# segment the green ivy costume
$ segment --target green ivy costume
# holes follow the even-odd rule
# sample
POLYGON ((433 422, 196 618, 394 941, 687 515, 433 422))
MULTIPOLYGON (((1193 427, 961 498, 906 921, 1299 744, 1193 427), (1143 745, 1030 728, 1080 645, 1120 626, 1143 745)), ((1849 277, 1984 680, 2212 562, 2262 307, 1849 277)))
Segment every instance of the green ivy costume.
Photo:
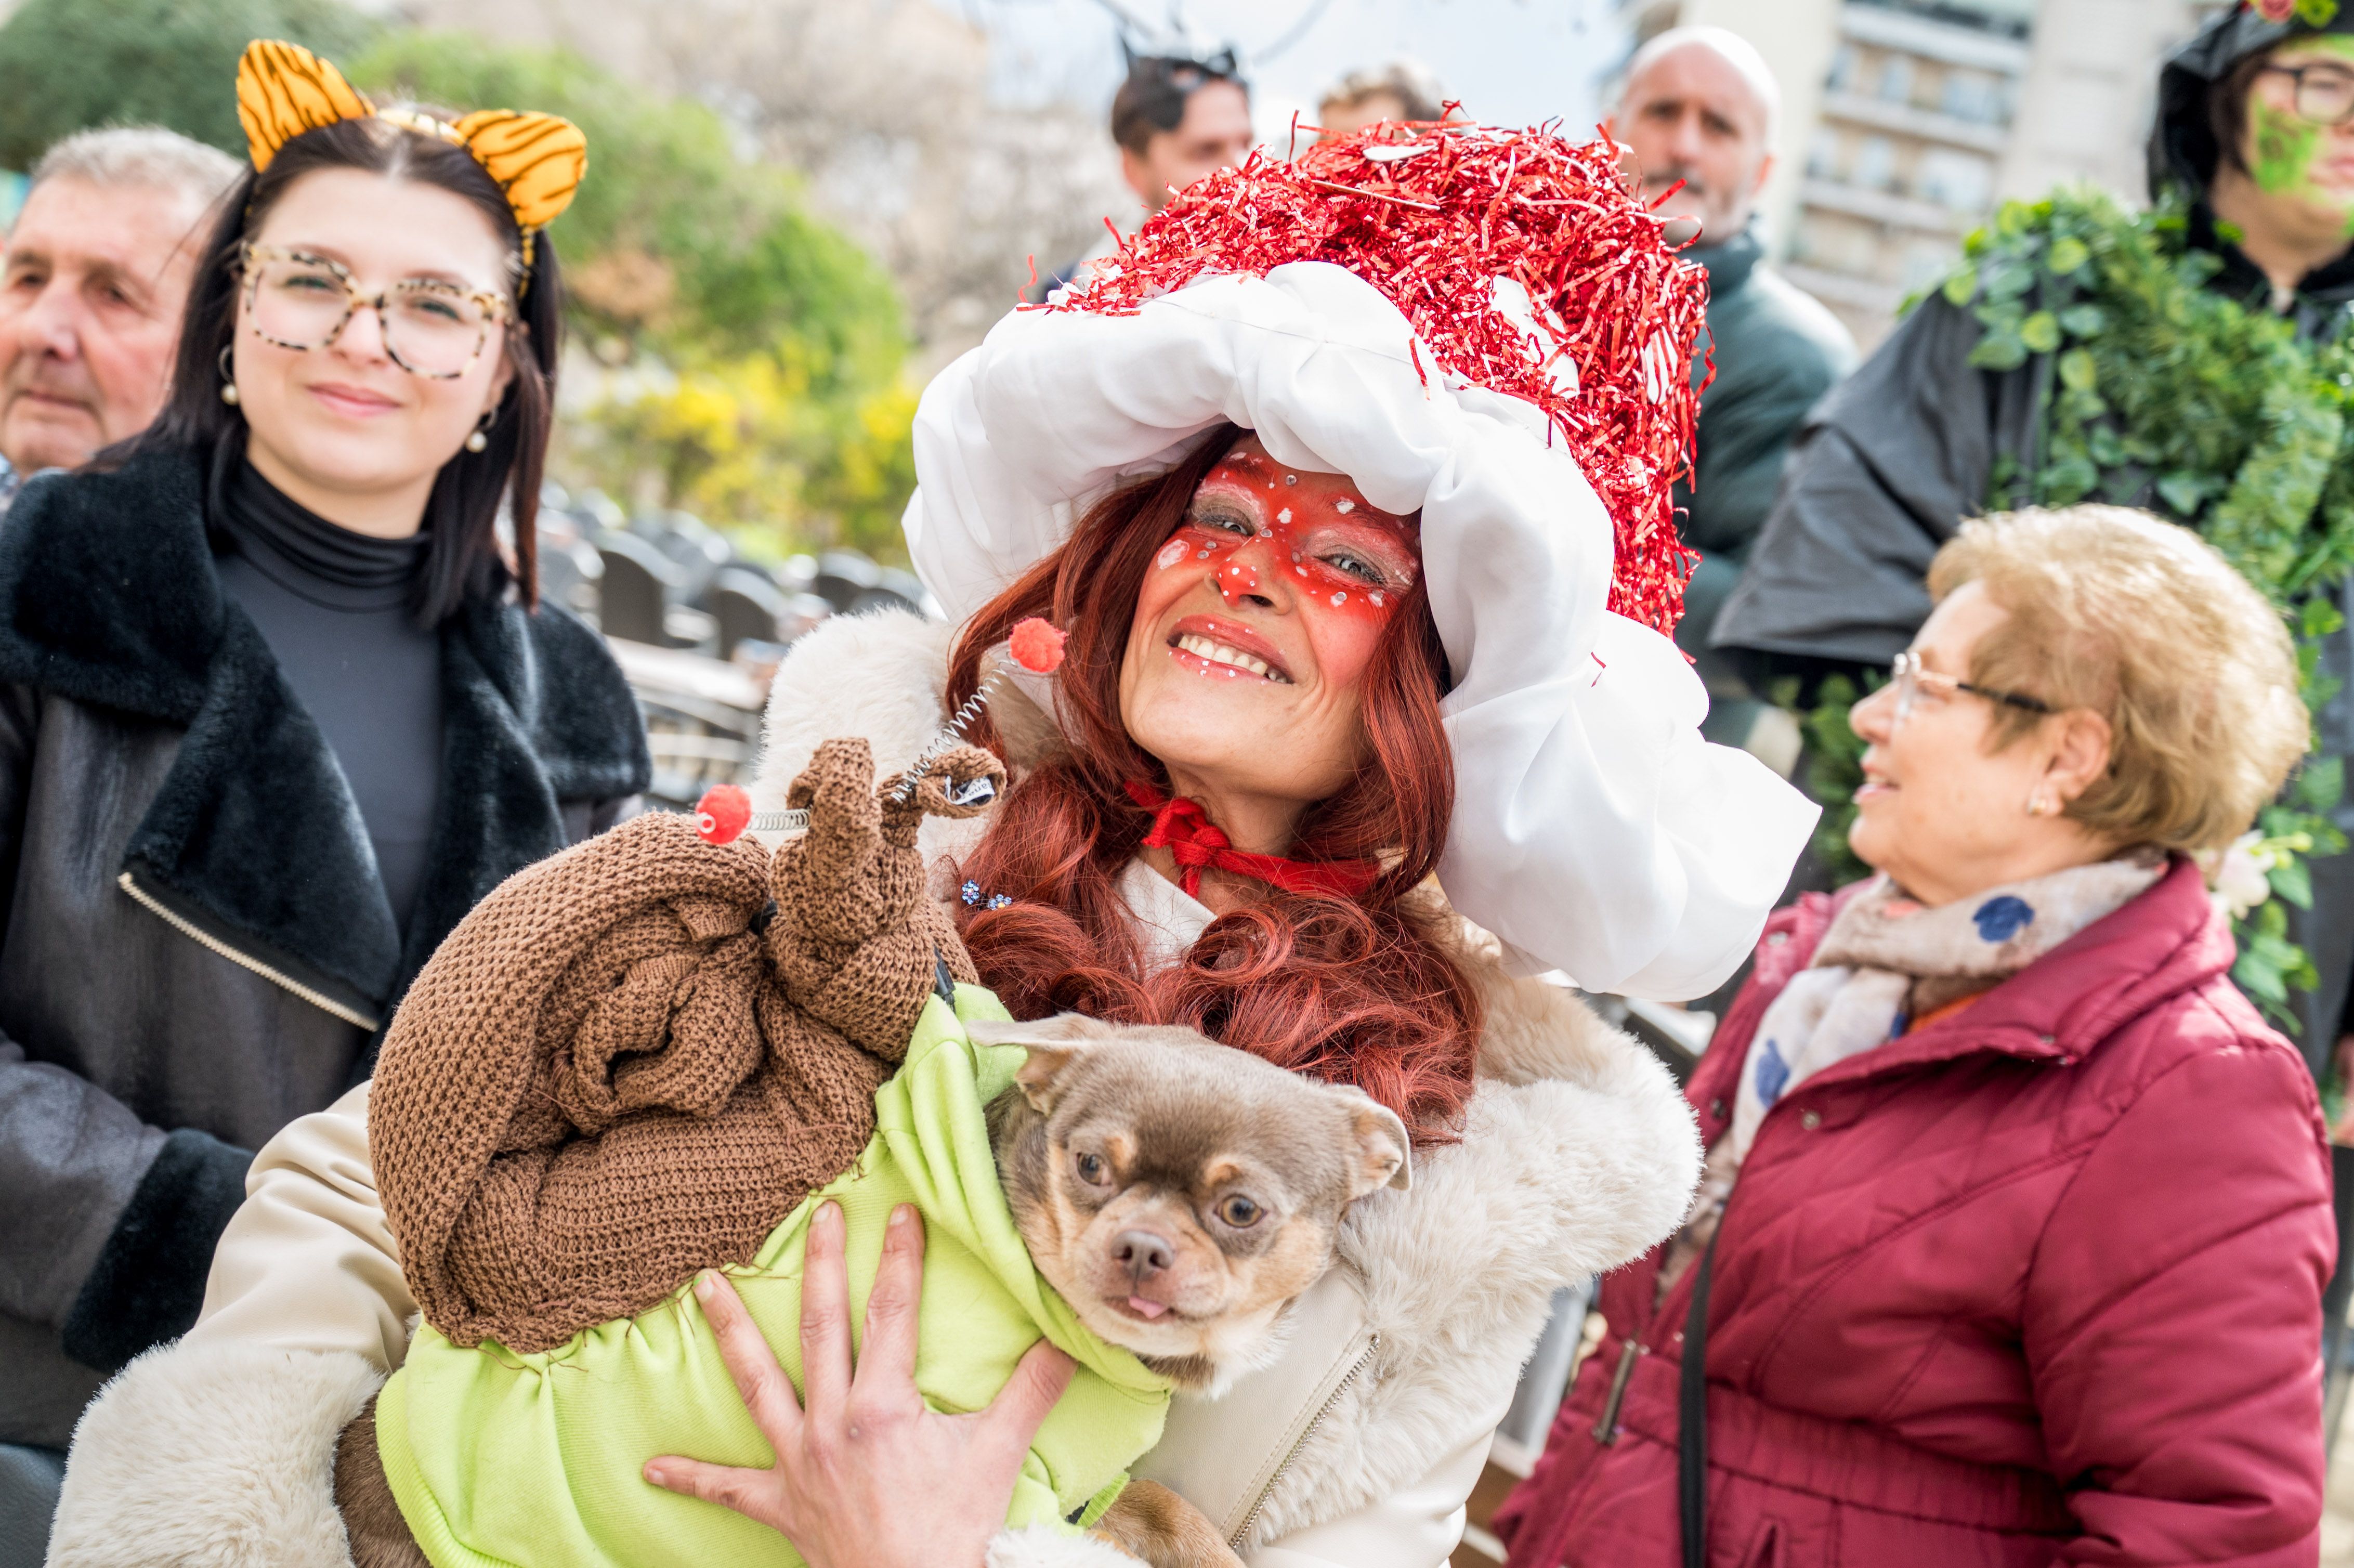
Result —
POLYGON ((2354 11, 2307 9, 2285 23, 2243 9, 2220 16, 2167 64, 2150 158, 2156 211, 2133 216, 2095 190, 2065 189, 2035 205, 2012 204, 1970 242, 1966 268, 1927 297, 1812 419, 1744 578, 1712 629, 1714 645, 1737 652, 1763 673, 1808 675, 1885 669, 1929 612, 1925 571, 1962 518, 2012 506, 2102 501, 2145 507, 2197 527, 2296 620, 2304 640, 2322 760, 2306 768, 2292 800, 2267 815, 2267 832, 2307 834, 2325 857, 2275 875, 2294 918, 2275 901, 2244 936, 2241 983, 2279 1010, 2294 1006, 2307 1054, 2318 1070, 2338 1032, 2354 971, 2354 855, 2339 855, 2354 810, 2341 800, 2342 759, 2354 747, 2354 647, 2343 614, 2354 550, 2354 255, 2341 255, 2283 297, 2219 228, 2203 197, 2220 153, 2208 122, 2209 89, 2241 62, 2295 36, 2354 32, 2354 11))
MULTIPOLYGON (((400 1510, 435 1568, 504 1568, 534 1563, 578 1568, 789 1568, 802 1562, 779 1535, 729 1510, 653 1488, 640 1476, 646 1459, 678 1453, 728 1465, 767 1467, 774 1457, 743 1406, 702 1310, 684 1286, 668 1301, 636 1317, 588 1330, 551 1352, 518 1355, 491 1342, 465 1351, 420 1325, 404 1366, 385 1386, 376 1407, 379 1452, 400 1510)), ((1125 1467, 1159 1439, 1170 1385, 1087 1330, 1033 1267, 1001 1191, 983 1111, 1022 1065, 1022 1047, 973 1045, 961 1021, 1007 1017, 990 991, 960 984, 953 1014, 937 996, 927 1003, 903 1067, 876 1093, 877 1131, 855 1169, 811 1197, 770 1235, 751 1265, 730 1272, 737 1289, 798 1388, 800 1285, 807 1223, 821 1201, 840 1202, 846 1222, 852 1322, 862 1325, 889 1213, 901 1202, 917 1205, 928 1231, 916 1383, 935 1409, 963 1412, 986 1406, 1040 1336, 1072 1354, 1080 1369, 1036 1436, 1016 1489, 1008 1523, 1017 1526, 1092 1517, 1117 1496, 1125 1467)))

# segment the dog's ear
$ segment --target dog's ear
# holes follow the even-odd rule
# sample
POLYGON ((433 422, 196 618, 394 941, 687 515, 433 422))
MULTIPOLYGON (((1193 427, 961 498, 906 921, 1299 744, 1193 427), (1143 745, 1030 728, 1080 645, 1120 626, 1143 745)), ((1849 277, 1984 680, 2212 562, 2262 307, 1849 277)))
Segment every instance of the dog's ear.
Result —
POLYGON ((1024 1042, 1028 1057, 1016 1074, 1014 1081, 1033 1108, 1042 1115, 1050 1115, 1071 1067, 1087 1051, 1087 1046, 1066 1043, 1024 1042))
POLYGON ((1048 1019, 1026 1022, 976 1020, 967 1024, 969 1037, 983 1044, 1020 1044, 1028 1051, 1027 1059, 1015 1074, 1015 1083, 1032 1107, 1042 1115, 1049 1114, 1072 1065, 1098 1042, 1117 1035, 1118 1030, 1078 1013, 1063 1013, 1048 1019))
POLYGON ((1347 1097, 1343 1109, 1349 1117, 1353 1136, 1349 1196, 1351 1202, 1386 1186, 1406 1191, 1411 1181, 1411 1141, 1401 1118, 1356 1087, 1335 1086, 1336 1091, 1347 1097))

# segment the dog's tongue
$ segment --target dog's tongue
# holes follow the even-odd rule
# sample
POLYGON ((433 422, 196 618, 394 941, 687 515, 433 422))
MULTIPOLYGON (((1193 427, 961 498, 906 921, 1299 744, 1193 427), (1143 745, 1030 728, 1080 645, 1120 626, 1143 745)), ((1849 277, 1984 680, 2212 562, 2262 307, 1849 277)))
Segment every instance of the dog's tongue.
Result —
POLYGON ((1157 1319, 1171 1308, 1165 1304, 1150 1300, 1140 1296, 1130 1296, 1127 1304, 1130 1309, 1149 1319, 1157 1319))

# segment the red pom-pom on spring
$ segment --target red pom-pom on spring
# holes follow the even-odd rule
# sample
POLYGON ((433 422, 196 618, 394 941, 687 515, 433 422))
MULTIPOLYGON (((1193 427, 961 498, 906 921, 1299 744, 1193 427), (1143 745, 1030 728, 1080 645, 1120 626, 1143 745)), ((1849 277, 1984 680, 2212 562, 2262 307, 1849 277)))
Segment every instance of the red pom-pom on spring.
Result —
POLYGON ((705 791, 696 805, 695 817, 697 835, 708 842, 724 845, 736 841, 748 826, 752 814, 748 794, 741 788, 732 784, 719 784, 705 791))
POLYGON ((1011 630, 1009 650, 1015 662, 1032 673, 1049 674, 1058 668, 1064 658, 1066 634, 1042 618, 1031 617, 1018 621, 1011 630))

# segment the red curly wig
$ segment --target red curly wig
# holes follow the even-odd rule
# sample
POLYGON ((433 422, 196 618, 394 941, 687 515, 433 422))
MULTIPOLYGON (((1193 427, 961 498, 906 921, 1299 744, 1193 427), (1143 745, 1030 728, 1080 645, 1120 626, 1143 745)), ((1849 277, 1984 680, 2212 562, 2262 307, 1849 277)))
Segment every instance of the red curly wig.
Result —
MULTIPOLYGON (((960 908, 961 935, 983 980, 1018 1018, 1071 1010, 1114 1022, 1182 1023, 1293 1071, 1360 1087, 1402 1117, 1417 1144, 1452 1141, 1471 1091, 1481 1012, 1477 993, 1440 941, 1439 913, 1408 898, 1435 871, 1453 806, 1453 762, 1439 715, 1446 659, 1420 583, 1393 618, 1363 679, 1364 753, 1350 783, 1305 816, 1292 855, 1302 860, 1381 861, 1385 873, 1360 901, 1260 889, 1250 906, 1214 920, 1179 964, 1148 977, 1117 883, 1150 825, 1122 789, 1130 779, 1167 785, 1166 772, 1129 737, 1119 717, 1119 674, 1141 585, 1154 555, 1182 523, 1196 487, 1243 432, 1225 425, 1164 475, 1117 491, 1090 509, 1063 548, 1036 565, 969 622, 951 658, 948 702, 954 707, 977 689, 986 655, 1024 617, 1044 616, 1069 633, 1057 684, 1060 725, 1069 747, 1018 779, 958 874, 1014 901, 999 908, 960 908)), ((985 715, 972 738, 1002 750, 985 715)))

